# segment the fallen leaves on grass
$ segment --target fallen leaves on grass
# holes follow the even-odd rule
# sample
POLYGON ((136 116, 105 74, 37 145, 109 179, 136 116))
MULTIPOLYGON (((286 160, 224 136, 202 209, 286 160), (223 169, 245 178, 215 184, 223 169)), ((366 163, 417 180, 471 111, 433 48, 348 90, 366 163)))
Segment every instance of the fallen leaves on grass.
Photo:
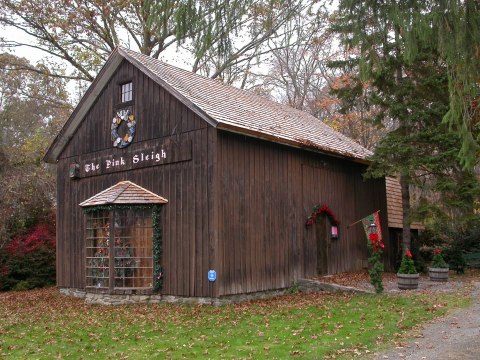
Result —
POLYGON ((297 294, 218 307, 165 304, 142 304, 119 306, 94 306, 85 304, 84 300, 60 295, 56 288, 23 292, 0 293, 0 357, 11 358, 100 358, 111 359, 160 357, 165 358, 229 358, 280 358, 288 356, 315 358, 370 351, 366 347, 393 337, 397 343, 403 342, 406 331, 413 328, 422 319, 428 319, 445 311, 444 304, 449 304, 441 295, 427 296, 416 294, 400 297, 321 293, 297 294))

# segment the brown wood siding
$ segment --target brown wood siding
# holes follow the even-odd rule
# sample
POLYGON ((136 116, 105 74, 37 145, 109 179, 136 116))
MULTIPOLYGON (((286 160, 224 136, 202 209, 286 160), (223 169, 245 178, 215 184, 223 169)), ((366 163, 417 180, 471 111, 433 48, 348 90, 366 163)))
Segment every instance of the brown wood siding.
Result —
POLYGON ((211 289, 206 278, 208 269, 214 267, 215 248, 210 248, 209 239, 214 232, 208 215, 214 206, 210 194, 215 180, 208 174, 215 169, 210 159, 216 151, 215 129, 208 127, 206 123, 163 89, 128 63, 124 63, 101 94, 75 135, 61 155, 57 170, 58 187, 57 240, 57 286, 83 289, 85 285, 85 264, 84 235, 85 217, 79 203, 122 180, 129 180, 167 199, 169 203, 162 207, 161 218, 162 223, 165 276, 163 293, 181 296, 209 296, 211 289), (110 154, 117 157, 131 156, 133 147, 149 149, 167 141, 179 144, 191 144, 191 159, 127 171, 120 171, 73 180, 68 177, 69 164, 110 154), (115 103, 112 99, 119 98, 119 82, 132 79, 134 86, 134 100, 133 110, 138 121, 134 143, 125 149, 113 149, 110 137, 110 126, 115 103))
POLYGON ((330 241, 328 272, 333 273, 361 269, 366 263, 367 256, 366 241, 361 225, 347 228, 349 224, 377 210, 381 210, 384 233, 387 237, 386 218, 385 185, 383 180, 364 181, 360 173, 365 170, 364 166, 342 160, 230 133, 219 132, 218 172, 219 230, 220 247, 218 251, 219 285, 219 295, 269 290, 290 287, 297 279, 317 275, 315 229, 305 227, 305 221, 315 205, 324 203, 335 213, 340 222, 340 239, 330 241))
POLYGON ((64 287, 85 288, 84 259, 84 216, 78 203, 123 180, 129 180, 167 199, 169 203, 162 207, 161 217, 163 232, 163 240, 165 276, 165 284, 164 293, 185 296, 206 296, 210 290, 206 281, 206 274, 212 263, 209 258, 208 245, 209 232, 207 219, 209 210, 208 203, 207 151, 203 148, 208 146, 207 139, 207 128, 181 135, 180 139, 187 138, 193 142, 193 160, 146 168, 72 180, 67 178, 69 161, 62 160, 59 165, 58 216, 58 286, 64 287))
POLYGON ((197 116, 190 115, 190 111, 174 97, 128 62, 124 61, 102 92, 73 137, 62 152, 60 158, 66 158, 83 154, 112 149, 111 132, 111 122, 115 114, 114 110, 121 108, 120 99, 120 84, 128 80, 133 82, 134 99, 132 108, 137 124, 134 142, 136 144, 169 136, 176 135, 198 129, 207 127, 207 123, 197 116))

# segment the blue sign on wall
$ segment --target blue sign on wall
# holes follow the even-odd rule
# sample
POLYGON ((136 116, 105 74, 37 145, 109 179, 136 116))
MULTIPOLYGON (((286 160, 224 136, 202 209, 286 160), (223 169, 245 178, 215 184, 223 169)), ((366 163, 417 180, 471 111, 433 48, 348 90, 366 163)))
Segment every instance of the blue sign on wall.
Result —
POLYGON ((208 273, 208 280, 211 282, 215 282, 216 280, 217 274, 216 276, 216 271, 214 270, 209 270, 208 273))

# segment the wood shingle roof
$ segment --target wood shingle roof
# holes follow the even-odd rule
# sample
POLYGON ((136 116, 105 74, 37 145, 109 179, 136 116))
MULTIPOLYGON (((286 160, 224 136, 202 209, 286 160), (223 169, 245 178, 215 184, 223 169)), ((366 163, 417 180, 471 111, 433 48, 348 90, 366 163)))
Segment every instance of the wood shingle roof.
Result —
POLYGON ((131 205, 140 204, 144 205, 155 204, 165 204, 169 201, 162 197, 147 190, 140 186, 128 181, 122 181, 104 190, 79 204, 80 206, 84 207, 106 205, 131 205))
POLYGON ((332 129, 320 120, 305 112, 269 100, 254 93, 238 89, 215 80, 169 65, 151 57, 123 48, 117 48, 110 56, 106 63, 45 155, 46 162, 55 162, 90 108, 115 71, 124 59, 131 63, 172 94, 211 125, 220 129, 287 145, 316 151, 331 155, 347 158, 364 163, 371 152, 344 135, 332 129))
MULTIPOLYGON (((399 180, 393 177, 385 177, 386 186, 387 204, 388 223, 388 227, 393 228, 403 228, 403 218, 402 201, 401 188, 399 180)), ((417 222, 411 223, 411 229, 417 229, 421 230, 426 227, 422 224, 417 222)))
POLYGON ((318 119, 307 113, 282 104, 277 103, 251 92, 245 91, 167 64, 142 54, 126 49, 120 49, 136 66, 146 72, 150 72, 151 77, 159 83, 164 82, 201 110, 220 128, 250 135, 264 136, 268 139, 276 142, 310 148, 333 154, 341 155, 356 159, 365 159, 371 152, 349 138, 331 128, 318 119))

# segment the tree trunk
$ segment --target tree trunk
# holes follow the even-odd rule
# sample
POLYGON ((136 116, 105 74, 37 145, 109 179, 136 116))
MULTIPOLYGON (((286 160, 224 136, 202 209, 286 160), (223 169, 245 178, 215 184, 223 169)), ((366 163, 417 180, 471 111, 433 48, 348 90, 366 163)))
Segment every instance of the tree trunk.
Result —
MULTIPOLYGON (((411 249, 411 238, 410 215, 410 192, 409 190, 410 178, 408 174, 408 170, 403 169, 400 175, 400 182, 402 198, 403 227, 402 230, 402 254, 411 249)), ((400 47, 400 28, 397 24, 395 27, 395 36, 396 56, 397 60, 403 56, 400 47)), ((408 122, 406 118, 401 119, 401 124, 400 130, 404 137, 410 135, 410 130, 407 126, 408 122)), ((396 69, 396 82, 399 87, 402 82, 402 78, 403 70, 400 62, 396 69)), ((398 101, 401 103, 403 102, 403 97, 400 93, 398 101)))
POLYGON ((402 254, 411 249, 411 237, 410 214, 410 205, 409 176, 406 174, 400 174, 400 181, 402 200, 403 227, 402 230, 402 254))

